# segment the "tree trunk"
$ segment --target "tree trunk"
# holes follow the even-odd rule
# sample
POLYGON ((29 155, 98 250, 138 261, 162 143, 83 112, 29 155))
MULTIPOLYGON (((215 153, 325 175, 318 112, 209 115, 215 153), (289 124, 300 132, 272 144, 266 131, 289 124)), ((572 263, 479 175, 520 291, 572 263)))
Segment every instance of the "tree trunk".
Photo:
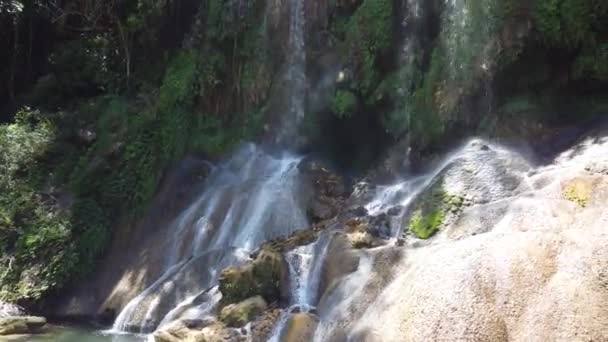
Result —
POLYGON ((131 70, 131 57, 130 53, 129 40, 127 34, 124 29, 121 23, 119 18, 115 15, 115 19, 119 33, 125 60, 125 69, 126 75, 127 89, 129 89, 130 78, 131 70))

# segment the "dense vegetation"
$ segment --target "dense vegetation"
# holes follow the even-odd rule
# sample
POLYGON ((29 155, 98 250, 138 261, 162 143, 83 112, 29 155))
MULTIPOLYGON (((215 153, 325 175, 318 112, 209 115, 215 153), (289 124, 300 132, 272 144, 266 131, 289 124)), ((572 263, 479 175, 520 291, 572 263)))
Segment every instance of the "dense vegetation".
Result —
MULTIPOLYGON (((272 1, 175 0, 103 1, 81 0, 54 1, 14 0, 0 3, 0 63, 5 66, 0 74, 0 190, 0 300, 19 301, 39 299, 93 270, 117 224, 133 222, 150 201, 167 167, 189 152, 215 158, 242 140, 270 136, 283 109, 284 78, 289 27, 289 11, 272 1)), ((408 8, 407 2, 383 0, 318 1, 324 11, 307 8, 307 70, 310 84, 303 132, 308 135, 308 148, 322 148, 351 167, 368 168, 388 144, 405 139, 418 154, 427 153, 447 138, 465 130, 498 133, 514 122, 567 120, 573 117, 559 114, 559 107, 580 117, 607 109, 604 91, 608 78, 608 2, 600 0, 533 0, 420 1, 419 9, 408 8)), ((441 213, 421 213, 412 227, 428 235, 442 221, 441 213)))

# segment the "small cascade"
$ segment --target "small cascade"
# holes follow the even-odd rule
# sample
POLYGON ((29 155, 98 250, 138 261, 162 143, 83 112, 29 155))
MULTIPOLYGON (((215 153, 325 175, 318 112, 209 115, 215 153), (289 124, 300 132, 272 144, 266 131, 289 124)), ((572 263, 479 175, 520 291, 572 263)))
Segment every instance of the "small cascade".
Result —
POLYGON ((314 242, 308 245, 298 247, 290 251, 286 255, 286 259, 289 265, 290 277, 290 306, 283 311, 269 339, 270 342, 279 342, 282 333, 289 318, 290 313, 294 310, 309 312, 315 308, 317 302, 318 292, 323 264, 331 238, 326 233, 314 242))
POLYGON ((465 77, 475 77, 476 69, 487 73, 492 67, 492 60, 491 56, 496 48, 491 41, 497 24, 496 20, 492 19, 499 3, 493 0, 483 0, 474 2, 462 0, 445 0, 445 11, 443 15, 443 38, 449 65, 449 77, 453 80, 465 77), (480 56, 476 56, 473 52, 480 54, 480 56))
POLYGON ((162 323, 175 319, 203 314, 212 308, 219 300, 218 294, 210 289, 216 286, 220 272, 227 266, 239 264, 249 259, 249 254, 264 242, 277 237, 288 235, 307 226, 307 220, 302 208, 298 178, 298 165, 301 158, 290 154, 272 155, 250 143, 236 152, 229 160, 215 168, 206 181, 204 191, 194 203, 182 213, 168 229, 173 232, 163 249, 165 264, 163 273, 156 281, 129 302, 118 316, 112 330, 146 333, 153 331, 162 323))
POLYGON ((320 321, 314 336, 314 342, 320 342, 333 340, 336 335, 343 335, 341 331, 350 319, 351 313, 351 306, 363 296, 365 295, 365 286, 373 275, 373 256, 368 254, 361 254, 358 267, 356 271, 343 278, 335 288, 326 297, 322 303, 320 321))

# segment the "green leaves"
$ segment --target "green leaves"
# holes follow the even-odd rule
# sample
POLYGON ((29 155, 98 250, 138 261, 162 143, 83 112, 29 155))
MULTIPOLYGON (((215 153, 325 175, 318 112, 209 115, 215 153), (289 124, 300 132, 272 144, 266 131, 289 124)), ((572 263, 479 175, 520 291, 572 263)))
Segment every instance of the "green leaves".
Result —
POLYGON ((348 90, 342 89, 338 89, 336 92, 331 104, 331 108, 334 114, 339 117, 343 117, 350 116, 356 109, 358 104, 358 100, 355 94, 348 90))
POLYGON ((359 75, 356 86, 359 91, 366 95, 372 92, 379 82, 376 62, 378 57, 390 48, 392 40, 392 2, 388 0, 365 0, 350 19, 346 26, 346 42, 347 48, 353 57, 353 62, 355 65, 355 74, 359 75))
POLYGON ((541 39, 547 44, 553 46, 559 46, 561 45, 572 48, 576 48, 582 46, 593 46, 596 42, 598 37, 596 29, 605 18, 608 8, 602 0, 537 0, 534 15, 535 23, 541 35, 541 39))

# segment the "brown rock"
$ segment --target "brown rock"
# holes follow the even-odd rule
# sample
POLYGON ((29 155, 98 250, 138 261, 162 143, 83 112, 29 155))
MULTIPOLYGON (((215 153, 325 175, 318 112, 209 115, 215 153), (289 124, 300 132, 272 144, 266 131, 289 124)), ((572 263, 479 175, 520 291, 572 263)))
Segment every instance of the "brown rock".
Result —
POLYGON ((316 317, 309 313, 296 313, 291 316, 288 320, 286 327, 281 337, 281 342, 305 342, 312 341, 314 334, 318 321, 316 317))

